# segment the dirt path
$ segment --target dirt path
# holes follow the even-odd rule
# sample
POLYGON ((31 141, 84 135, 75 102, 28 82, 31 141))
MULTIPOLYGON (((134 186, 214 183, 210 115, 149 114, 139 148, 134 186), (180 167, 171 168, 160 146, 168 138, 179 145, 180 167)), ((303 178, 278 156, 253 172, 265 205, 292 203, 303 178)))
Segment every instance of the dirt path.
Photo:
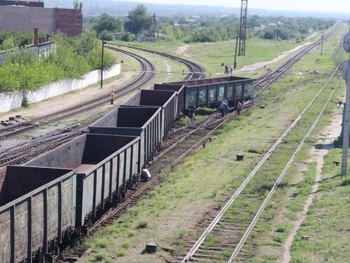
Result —
POLYGON ((170 79, 172 75, 171 70, 171 66, 165 61, 163 61, 166 66, 167 70, 167 76, 165 80, 163 81, 165 82, 169 82, 170 79))
POLYGON ((311 42, 308 42, 304 44, 296 47, 296 48, 293 49, 285 52, 272 60, 264 62, 260 62, 249 65, 244 66, 242 69, 234 71, 234 74, 241 73, 246 71, 250 71, 249 72, 265 66, 266 65, 274 63, 284 58, 289 55, 289 54, 298 50, 307 45, 311 44, 311 42))
POLYGON ((175 50, 176 54, 182 55, 180 54, 182 54, 186 57, 190 57, 188 54, 184 53, 190 46, 191 45, 186 45, 178 47, 176 51, 175 50))
POLYGON ((322 145, 322 149, 318 149, 315 147, 310 150, 311 159, 308 161, 317 163, 316 168, 316 172, 314 184, 312 188, 312 192, 310 193, 308 198, 304 206, 303 211, 297 213, 298 220, 293 222, 294 224, 290 234, 286 240, 284 246, 284 250, 282 262, 290 262, 291 258, 290 250, 293 241, 302 223, 306 217, 308 210, 316 196, 317 190, 320 184, 322 177, 322 170, 324 162, 324 157, 333 146, 333 141, 338 137, 341 132, 342 115, 340 109, 337 111, 332 118, 332 122, 331 125, 326 127, 320 134, 327 134, 327 138, 320 138, 322 145))

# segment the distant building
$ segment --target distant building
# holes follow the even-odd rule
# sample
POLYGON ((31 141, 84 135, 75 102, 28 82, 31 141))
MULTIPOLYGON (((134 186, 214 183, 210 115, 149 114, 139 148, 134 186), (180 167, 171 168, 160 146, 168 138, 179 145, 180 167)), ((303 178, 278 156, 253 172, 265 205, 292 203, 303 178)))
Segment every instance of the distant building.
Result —
POLYGON ((122 34, 123 33, 118 32, 113 34, 115 38, 115 40, 121 40, 122 34))
MULTIPOLYGON (((11 31, 18 32, 23 30, 28 32, 33 30, 33 28, 38 28, 41 30, 45 31, 49 34, 58 32, 59 31, 64 33, 68 36, 73 36, 81 34, 82 32, 83 17, 81 9, 45 8, 41 7, 17 5, 13 6, 9 5, 0 5, 0 31, 6 30, 11 31)), ((8 1, 0 0, 3 3, 8 1)))
POLYGON ((43 0, 29 0, 25 1, 7 0, 0 0, 0 6, 6 6, 4 5, 11 6, 22 6, 39 7, 44 7, 44 3, 43 0))
POLYGON ((139 42, 155 42, 159 39, 152 37, 150 37, 139 35, 137 36, 136 37, 136 41, 139 42))
POLYGON ((254 27, 254 29, 253 29, 255 33, 259 31, 261 31, 265 30, 265 26, 264 25, 260 25, 260 27, 254 27))

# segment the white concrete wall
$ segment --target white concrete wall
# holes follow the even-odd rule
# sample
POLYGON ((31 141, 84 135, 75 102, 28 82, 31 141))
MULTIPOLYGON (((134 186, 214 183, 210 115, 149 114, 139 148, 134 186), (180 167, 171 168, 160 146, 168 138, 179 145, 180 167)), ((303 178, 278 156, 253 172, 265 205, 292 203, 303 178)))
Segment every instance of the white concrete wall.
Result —
MULTIPOLYGON (((83 88, 96 83, 100 82, 101 78, 101 74, 100 70, 96 70, 84 76, 80 79, 71 79, 59 81, 42 87, 36 91, 28 92, 27 97, 29 103, 33 103, 37 102, 59 95, 75 90, 83 88)), ((23 96, 22 91, 15 91, 17 92, 5 93, 0 93, 0 112, 6 112, 11 110, 17 108, 21 107, 23 96)), ((117 64, 109 70, 103 72, 103 80, 120 74, 121 70, 121 64, 117 64)))

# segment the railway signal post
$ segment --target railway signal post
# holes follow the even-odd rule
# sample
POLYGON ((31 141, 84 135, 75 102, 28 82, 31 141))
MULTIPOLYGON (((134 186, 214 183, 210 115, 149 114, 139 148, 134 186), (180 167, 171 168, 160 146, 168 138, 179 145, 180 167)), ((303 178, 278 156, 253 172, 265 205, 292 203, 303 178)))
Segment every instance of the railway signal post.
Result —
MULTIPOLYGON (((350 60, 344 61, 342 77, 346 80, 346 102, 344 110, 345 110, 344 121, 343 126, 344 130, 343 139, 342 163, 342 170, 341 172, 342 176, 347 176, 347 165, 348 159, 349 137, 349 126, 350 120, 349 122, 350 114, 350 64, 350 60)), ((345 51, 350 53, 350 32, 349 32, 344 36, 343 45, 345 51)))

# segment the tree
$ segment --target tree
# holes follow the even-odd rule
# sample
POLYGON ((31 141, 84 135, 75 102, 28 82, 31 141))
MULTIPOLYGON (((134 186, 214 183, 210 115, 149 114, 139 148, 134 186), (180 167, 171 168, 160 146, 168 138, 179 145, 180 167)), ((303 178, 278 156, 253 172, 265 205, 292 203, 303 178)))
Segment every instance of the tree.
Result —
POLYGON ((105 30, 113 33, 116 32, 121 32, 123 27, 123 24, 121 20, 119 19, 117 19, 107 14, 103 14, 98 18, 96 22, 93 26, 92 28, 96 31, 98 35, 103 31, 105 30))
POLYGON ((133 10, 129 11, 128 16, 127 14, 128 21, 126 21, 125 25, 125 29, 133 34, 139 34, 144 33, 144 30, 148 32, 152 23, 151 17, 148 13, 147 15, 147 10, 145 6, 141 5, 139 5, 133 10))
POLYGON ((107 41, 111 41, 115 40, 114 34, 113 33, 106 30, 104 30, 99 34, 98 38, 99 36, 99 39, 107 41))
POLYGON ((79 3, 78 0, 73 0, 73 5, 74 9, 77 9, 75 10, 80 9, 81 11, 82 7, 82 2, 79 3))

